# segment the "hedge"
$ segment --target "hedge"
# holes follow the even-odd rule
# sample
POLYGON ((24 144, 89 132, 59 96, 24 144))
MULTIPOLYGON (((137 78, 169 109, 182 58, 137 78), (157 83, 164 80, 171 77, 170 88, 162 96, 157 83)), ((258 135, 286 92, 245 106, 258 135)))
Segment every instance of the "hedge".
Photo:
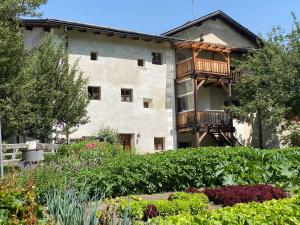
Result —
POLYGON ((222 224, 239 225, 260 225, 264 224, 269 225, 288 225, 296 225, 300 224, 300 201, 299 197, 296 197, 288 199, 276 200, 267 201, 263 203, 244 203, 238 204, 232 207, 228 207, 222 208, 215 210, 207 210, 195 216, 188 214, 183 214, 175 216, 171 216, 166 218, 158 217, 150 220, 148 224, 155 225, 218 225, 222 224))

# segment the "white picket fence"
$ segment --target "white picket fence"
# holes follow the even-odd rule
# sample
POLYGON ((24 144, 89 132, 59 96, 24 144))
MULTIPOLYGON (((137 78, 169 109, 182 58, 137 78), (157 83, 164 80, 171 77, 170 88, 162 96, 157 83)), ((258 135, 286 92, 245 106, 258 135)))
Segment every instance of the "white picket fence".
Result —
MULTIPOLYGON (((28 145, 24 143, 20 144, 3 144, 3 165, 6 166, 10 166, 17 165, 18 163, 21 159, 22 155, 22 151, 26 151, 28 149, 28 145)), ((37 148, 42 150, 44 151, 44 155, 54 154, 56 153, 59 146, 59 145, 52 144, 38 143, 37 146, 37 148)))

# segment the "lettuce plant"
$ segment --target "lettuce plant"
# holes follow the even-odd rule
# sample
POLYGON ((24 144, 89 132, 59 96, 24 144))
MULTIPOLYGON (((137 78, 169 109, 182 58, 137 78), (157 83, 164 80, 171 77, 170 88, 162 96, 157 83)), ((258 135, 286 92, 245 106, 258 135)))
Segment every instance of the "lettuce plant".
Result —
POLYGON ((215 204, 219 204, 225 206, 232 206, 238 203, 257 202, 262 202, 274 199, 279 199, 286 198, 287 196, 283 189, 273 187, 270 185, 258 184, 260 185, 240 186, 228 186, 220 188, 207 188, 202 192, 208 196, 209 200, 215 203, 215 204))

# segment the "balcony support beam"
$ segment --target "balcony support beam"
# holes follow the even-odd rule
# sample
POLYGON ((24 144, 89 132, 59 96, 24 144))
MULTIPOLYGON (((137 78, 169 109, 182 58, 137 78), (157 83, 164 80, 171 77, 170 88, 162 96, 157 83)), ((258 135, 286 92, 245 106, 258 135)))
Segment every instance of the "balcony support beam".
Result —
POLYGON ((203 86, 206 81, 207 80, 203 80, 198 84, 197 85, 197 91, 203 86))
POLYGON ((225 86, 224 82, 222 81, 220 81, 220 83, 223 88, 228 94, 229 96, 230 92, 229 89, 232 89, 230 88, 225 86))
POLYGON ((201 143, 208 133, 209 132, 204 132, 199 139, 198 146, 201 146, 201 143))

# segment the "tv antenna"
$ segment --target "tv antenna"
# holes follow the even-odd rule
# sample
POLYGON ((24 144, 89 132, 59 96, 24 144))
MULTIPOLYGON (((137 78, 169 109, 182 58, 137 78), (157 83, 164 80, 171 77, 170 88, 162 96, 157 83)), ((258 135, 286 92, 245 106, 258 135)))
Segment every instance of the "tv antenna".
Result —
POLYGON ((194 21, 195 17, 195 1, 197 0, 191 0, 192 2, 192 18, 194 21))

